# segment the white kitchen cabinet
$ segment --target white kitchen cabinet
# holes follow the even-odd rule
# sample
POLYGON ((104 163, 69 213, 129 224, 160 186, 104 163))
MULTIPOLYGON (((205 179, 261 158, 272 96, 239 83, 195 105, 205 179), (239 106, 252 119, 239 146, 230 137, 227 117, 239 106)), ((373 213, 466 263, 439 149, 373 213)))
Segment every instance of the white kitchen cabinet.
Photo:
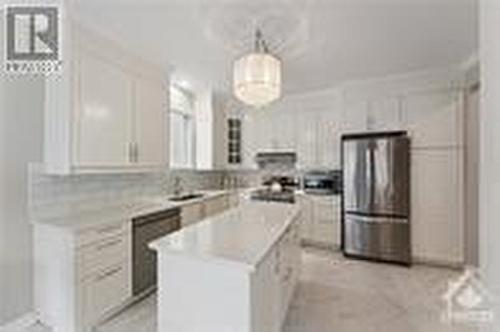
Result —
POLYGON ((93 275, 79 283, 80 291, 80 299, 82 311, 82 321, 90 327, 93 322, 97 323, 105 317, 104 314, 113 312, 119 306, 127 301, 131 296, 130 276, 125 264, 121 263, 93 275))
POLYGON ((402 130, 404 126, 402 115, 401 104, 400 98, 393 97, 389 97, 384 99, 370 101, 368 105, 367 122, 367 129, 370 131, 395 131, 402 130))
POLYGON ((340 167, 340 125, 337 114, 333 112, 326 112, 317 116, 316 139, 316 162, 310 168, 318 168, 332 169, 340 167))
POLYGON ((129 222, 125 221, 80 230, 47 224, 35 224, 34 232, 35 278, 35 306, 42 322, 56 332, 89 332, 99 323, 123 307, 132 296, 131 249, 131 226, 129 222))
POLYGON ((462 149, 437 150, 412 150, 412 173, 411 212, 413 255, 418 260, 448 264, 462 264, 464 260, 463 235, 463 182, 462 149))
POLYGON ((179 233, 181 245, 186 236, 195 235, 196 242, 189 240, 194 246, 187 252, 181 249, 180 255, 171 250, 171 244, 161 240, 154 241, 150 246, 158 251, 159 263, 158 304, 158 331, 183 331, 280 332, 294 292, 300 272, 300 264, 301 260, 298 231, 300 212, 292 207, 279 207, 268 204, 251 203, 231 214, 212 219, 221 227, 204 227, 196 226, 190 231, 179 233), (249 226, 248 221, 256 218, 256 224, 249 226), (267 213, 272 211, 276 213, 270 217, 267 213), (233 237, 226 236, 229 230, 233 237), (269 227, 268 222, 275 226, 269 227))
POLYGON ((362 100, 360 101, 346 101, 342 109, 341 124, 342 124, 341 128, 343 134, 364 132, 368 129, 367 124, 368 117, 369 111, 369 101, 362 100))
POLYGON ((168 165, 169 149, 167 134, 169 126, 167 113, 168 107, 168 93, 169 89, 164 88, 162 81, 158 81, 137 77, 134 87, 135 95, 135 133, 134 142, 136 142, 136 163, 142 166, 149 166, 154 167, 160 165, 168 165))
POLYGON ((187 204, 181 207, 181 223, 182 227, 186 227, 199 221, 203 219, 205 215, 205 206, 203 202, 188 204, 187 204))
POLYGON ((255 312, 252 320, 254 324, 252 331, 263 331, 276 332, 281 331, 284 322, 297 284, 300 273, 301 261, 299 228, 300 220, 303 216, 298 216, 295 222, 287 228, 285 232, 278 241, 268 252, 265 258, 259 265, 252 278, 252 308, 255 312))
POLYGON ((296 146, 296 139, 295 116, 289 112, 281 110, 271 115, 270 127, 268 128, 271 139, 271 148, 276 150, 289 151, 294 151, 296 146))
POLYGON ((295 115, 297 118, 297 130, 296 135, 298 136, 297 141, 297 145, 296 150, 298 158, 297 164, 298 167, 303 169, 310 168, 314 168, 317 160, 317 125, 316 118, 314 114, 306 113, 302 113, 295 115))
POLYGON ((406 127, 411 137, 413 148, 446 148, 462 146, 463 138, 463 108, 461 101, 460 93, 453 91, 448 92, 439 92, 413 96, 409 96, 403 99, 403 116, 405 117, 406 127))
MULTIPOLYGON (((181 223, 183 227, 188 226, 203 220, 204 219, 215 215, 223 212, 231 208, 234 201, 232 203, 232 194, 223 194, 212 197, 209 197, 200 201, 184 205, 181 208, 181 223)), ((238 205, 239 203, 239 197, 238 199, 238 205)))
POLYGON ((336 196, 326 196, 304 195, 300 195, 298 202, 302 208, 303 220, 301 227, 301 235, 302 241, 307 244, 317 245, 332 248, 338 248, 340 245, 340 198, 336 196))
POLYGON ((242 120, 242 143, 241 147, 242 151, 242 165, 246 168, 252 169, 256 167, 254 160, 255 154, 259 147, 259 140, 258 133, 259 135, 258 125, 259 123, 254 113, 250 114, 246 114, 242 120))
POLYGON ((168 131, 166 98, 168 89, 168 78, 160 67, 144 61, 128 50, 83 29, 70 22, 64 20, 63 46, 65 56, 62 73, 47 76, 45 87, 45 109, 44 162, 47 173, 62 174, 93 172, 118 172, 157 169, 167 166, 168 145, 166 139, 168 131))
POLYGON ((268 253, 265 259, 259 264, 258 268, 253 275, 252 300, 252 307, 258 308, 253 315, 252 319, 255 325, 261 328, 262 331, 280 331, 280 321, 279 319, 281 311, 281 297, 280 277, 278 269, 279 263, 279 249, 275 245, 268 253))
POLYGON ((223 212, 229 208, 229 196, 226 194, 222 194, 224 195, 219 195, 212 198, 209 198, 204 201, 204 213, 205 213, 204 217, 206 218, 223 212))
POLYGON ((301 218, 299 226, 301 238, 303 242, 307 242, 307 240, 311 238, 311 223, 313 220, 313 201, 308 197, 310 196, 303 194, 299 194, 301 195, 296 195, 296 203, 300 206, 301 210, 301 218))
POLYGON ((129 144, 132 140, 130 128, 132 124, 132 78, 116 66, 85 53, 81 55, 80 66, 80 98, 81 104, 76 119, 77 129, 76 142, 77 146, 75 158, 75 162, 82 167, 113 167, 126 165, 130 163, 128 151, 129 144))

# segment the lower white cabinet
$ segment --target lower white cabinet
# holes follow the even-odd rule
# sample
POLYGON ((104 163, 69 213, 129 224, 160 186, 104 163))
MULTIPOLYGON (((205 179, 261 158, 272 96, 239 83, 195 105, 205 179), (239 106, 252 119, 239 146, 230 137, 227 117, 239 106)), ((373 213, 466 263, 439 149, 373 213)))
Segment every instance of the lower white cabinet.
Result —
POLYGON ((334 196, 298 195, 298 202, 301 206, 303 215, 304 215, 301 227, 301 238, 304 243, 322 246, 332 248, 336 248, 340 247, 340 223, 341 215, 340 197, 334 196))
POLYGON ((204 209, 204 205, 203 201, 198 203, 194 203, 186 205, 181 208, 181 223, 182 227, 185 227, 193 224, 203 219, 205 214, 204 209))
POLYGON ((181 223, 183 227, 191 225, 211 216, 224 212, 226 210, 239 204, 239 197, 237 197, 237 201, 233 196, 236 194, 224 194, 210 197, 202 201, 196 202, 182 206, 181 211, 181 223))
POLYGON ((52 328, 53 332, 84 332, 91 331, 94 326, 123 306, 132 295, 131 286, 131 226, 129 222, 124 221, 109 225, 80 230, 43 224, 35 224, 35 298, 36 308, 43 323, 52 328))
POLYGON ((104 317, 106 313, 110 313, 131 297, 131 290, 130 275, 128 269, 128 264, 122 262, 94 274, 83 280, 79 284, 79 290, 83 325, 91 326, 99 321, 104 317))
POLYGON ((228 209, 229 209, 229 197, 226 193, 222 195, 216 196, 212 198, 209 198, 204 201, 204 209, 205 214, 204 217, 207 218, 214 215, 221 213, 228 209))
POLYGON ((251 299, 253 312, 252 319, 252 331, 263 331, 276 332, 280 331, 286 318, 289 306, 299 277, 301 262, 300 239, 300 226, 303 216, 301 213, 295 221, 287 229, 259 265, 252 277, 252 294, 251 299))

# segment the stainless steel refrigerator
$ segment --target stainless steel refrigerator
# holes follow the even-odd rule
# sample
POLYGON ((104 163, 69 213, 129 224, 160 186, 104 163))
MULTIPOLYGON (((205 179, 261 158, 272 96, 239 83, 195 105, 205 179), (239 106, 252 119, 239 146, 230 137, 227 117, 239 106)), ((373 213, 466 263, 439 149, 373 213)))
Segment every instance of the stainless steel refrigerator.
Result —
POLYGON ((410 140, 405 132, 386 132, 378 133, 343 135, 342 140, 343 190, 342 205, 342 249, 346 256, 398 263, 407 265, 411 264, 410 207, 410 140))

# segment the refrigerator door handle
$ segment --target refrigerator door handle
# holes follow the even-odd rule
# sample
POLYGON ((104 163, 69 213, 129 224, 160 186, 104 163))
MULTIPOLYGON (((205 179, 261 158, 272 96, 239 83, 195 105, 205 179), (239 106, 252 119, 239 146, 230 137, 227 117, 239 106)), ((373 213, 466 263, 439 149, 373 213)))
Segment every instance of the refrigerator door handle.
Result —
POLYGON ((382 223, 389 223, 406 224, 409 222, 408 218, 393 216, 395 217, 377 216, 367 216, 355 214, 348 214, 349 218, 358 222, 377 224, 382 223))

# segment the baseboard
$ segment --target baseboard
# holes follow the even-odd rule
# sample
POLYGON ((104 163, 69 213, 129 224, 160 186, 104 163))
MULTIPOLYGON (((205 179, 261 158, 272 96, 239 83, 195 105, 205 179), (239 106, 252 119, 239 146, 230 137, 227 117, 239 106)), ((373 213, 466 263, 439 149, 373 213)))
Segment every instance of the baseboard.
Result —
POLYGON ((445 268, 457 270, 463 270, 465 264, 460 262, 456 262, 444 260, 435 259, 431 259, 419 256, 414 256, 413 259, 413 263, 421 265, 425 265, 427 266, 441 268, 445 268))
POLYGON ((302 239, 300 243, 302 247, 310 247, 318 249, 327 250, 333 251, 336 252, 340 251, 340 247, 336 245, 330 243, 315 241, 302 239))
POLYGON ((27 328, 33 325, 38 321, 38 317, 36 313, 34 312, 30 312, 4 325, 0 326, 0 332, 25 332, 27 328))

